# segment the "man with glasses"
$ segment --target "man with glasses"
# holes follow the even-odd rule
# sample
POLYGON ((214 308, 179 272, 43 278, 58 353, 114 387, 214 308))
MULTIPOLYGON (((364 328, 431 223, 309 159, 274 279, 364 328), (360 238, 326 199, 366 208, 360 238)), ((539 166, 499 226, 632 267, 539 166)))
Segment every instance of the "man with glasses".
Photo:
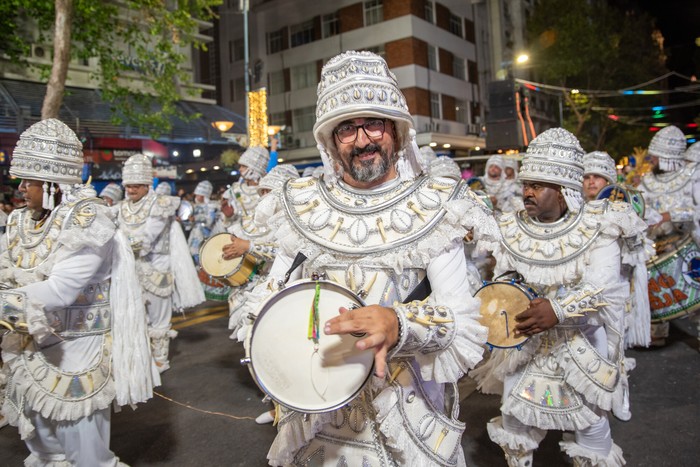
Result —
POLYGON ((249 315, 258 315, 262 301, 279 288, 299 251, 307 258, 290 276, 292 280, 319 275, 339 283, 364 298, 368 306, 350 310, 340 308, 337 316, 320 325, 320 343, 326 335, 363 333, 355 347, 374 350, 374 377, 370 384, 342 407, 323 413, 301 413, 281 406, 278 416, 278 435, 267 455, 271 465, 442 465, 465 465, 460 439, 466 425, 457 419, 459 399, 456 381, 481 360, 487 330, 478 324, 479 306, 470 289, 462 240, 470 231, 479 238, 483 229, 497 230, 488 210, 455 178, 427 175, 419 162, 412 117, 393 73, 382 58, 369 52, 346 52, 331 59, 322 69, 314 131, 325 169, 322 179, 304 178, 285 183, 281 196, 283 209, 268 219, 274 223, 280 249, 267 281, 254 289, 246 305, 242 326, 250 326, 249 315), (432 287, 415 301, 409 296, 427 276, 432 287))

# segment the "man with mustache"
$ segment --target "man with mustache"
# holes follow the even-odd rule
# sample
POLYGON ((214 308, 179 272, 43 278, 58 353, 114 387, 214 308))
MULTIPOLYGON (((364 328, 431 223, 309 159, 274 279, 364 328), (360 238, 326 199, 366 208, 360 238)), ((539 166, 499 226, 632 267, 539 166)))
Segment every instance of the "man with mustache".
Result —
POLYGON ((82 183, 83 158, 82 143, 68 126, 56 119, 46 119, 34 124, 21 134, 11 161, 10 174, 21 179, 19 190, 26 202, 26 207, 13 211, 9 219, 7 233, 3 236, 0 258, 0 322, 6 332, 2 338, 3 375, 8 377, 2 415, 17 428, 30 453, 24 465, 123 466, 109 448, 111 405, 131 405, 151 399, 153 387, 161 382, 152 365, 140 288, 134 273, 134 260, 127 240, 116 227, 114 213, 98 196, 93 188, 82 183))
POLYGON ((574 431, 576 437, 561 442, 562 449, 574 459, 574 466, 594 465, 617 466, 624 464, 621 448, 613 444, 606 412, 611 410, 621 418, 629 419, 627 375, 622 364, 624 357, 624 305, 630 286, 620 275, 621 253, 639 251, 646 226, 628 204, 603 200, 584 203, 581 196, 583 173, 583 151, 575 136, 560 127, 545 131, 533 140, 527 150, 518 176, 522 182, 525 211, 501 214, 497 218, 502 236, 500 243, 482 245, 492 250, 497 262, 495 275, 514 270, 521 275, 525 284, 537 293, 527 309, 515 315, 510 332, 530 337, 519 350, 495 349, 489 361, 473 374, 482 387, 502 388, 501 415, 487 424, 490 438, 502 447, 509 466, 531 466, 533 453, 548 430, 574 431))
POLYGON ((359 333, 364 335, 355 345, 359 350, 370 349, 374 352, 375 376, 361 392, 342 406, 324 413, 303 413, 282 407, 279 412, 278 434, 267 456, 271 465, 465 465, 460 439, 465 425, 456 418, 457 380, 480 361, 486 330, 476 322, 480 308, 469 287, 463 241, 468 229, 479 239, 487 229, 497 230, 489 211, 466 191, 464 185, 451 177, 426 175, 419 162, 413 120, 397 81, 384 59, 373 53, 349 51, 332 58, 322 69, 314 131, 325 169, 322 179, 304 178, 287 182, 279 195, 283 209, 271 215, 280 249, 267 281, 253 289, 242 313, 241 335, 246 335, 252 317, 260 313, 260 304, 284 283, 284 276, 299 251, 306 256, 305 262, 291 273, 290 280, 320 276, 337 282, 363 297, 368 306, 350 310, 341 307, 333 319, 319 323, 321 344, 329 335, 359 333), (427 275, 433 290, 426 299, 402 303, 427 275), (422 429, 430 422, 430 433, 422 429))

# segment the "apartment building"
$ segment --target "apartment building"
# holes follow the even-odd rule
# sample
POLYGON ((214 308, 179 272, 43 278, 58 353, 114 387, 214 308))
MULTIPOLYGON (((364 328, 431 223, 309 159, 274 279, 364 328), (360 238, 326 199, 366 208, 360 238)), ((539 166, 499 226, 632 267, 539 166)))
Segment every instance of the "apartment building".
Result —
MULTIPOLYGON (((419 146, 433 144, 437 152, 463 156, 485 143, 481 133, 484 114, 482 86, 477 61, 476 30, 471 2, 462 0, 343 0, 328 2, 309 0, 262 0, 250 2, 248 17, 250 89, 266 87, 269 95, 268 108, 270 124, 283 126, 283 156, 289 163, 319 157, 311 131, 315 120, 316 90, 323 64, 332 57, 346 50, 369 50, 383 56, 396 76, 413 115, 419 146)), ((240 0, 226 0, 220 9, 219 30, 219 104, 245 115, 245 41, 240 0)))

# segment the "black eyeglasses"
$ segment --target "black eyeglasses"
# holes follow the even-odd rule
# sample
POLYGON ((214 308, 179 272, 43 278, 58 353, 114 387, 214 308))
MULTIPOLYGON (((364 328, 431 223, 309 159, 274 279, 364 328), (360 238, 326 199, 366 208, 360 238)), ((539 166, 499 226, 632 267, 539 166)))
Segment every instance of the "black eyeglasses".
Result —
POLYGON ((373 139, 381 138, 385 130, 385 119, 368 119, 364 123, 357 125, 350 123, 343 123, 336 127, 334 131, 335 135, 341 143, 346 144, 352 143, 356 141, 359 128, 362 128, 368 138, 373 139))

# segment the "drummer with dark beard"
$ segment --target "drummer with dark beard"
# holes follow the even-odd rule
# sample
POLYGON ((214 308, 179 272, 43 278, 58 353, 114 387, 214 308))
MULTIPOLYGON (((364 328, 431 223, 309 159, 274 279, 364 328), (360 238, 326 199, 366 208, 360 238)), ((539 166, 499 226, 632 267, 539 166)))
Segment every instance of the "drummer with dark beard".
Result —
POLYGON ((584 204, 582 200, 583 152, 577 139, 563 128, 546 130, 532 141, 526 152, 519 175, 522 182, 525 211, 497 216, 502 238, 497 244, 482 242, 477 246, 491 250, 497 260, 495 275, 510 271, 518 272, 526 286, 537 294, 527 309, 512 316, 510 332, 530 338, 517 349, 496 349, 486 364, 470 374, 478 381, 482 390, 489 388, 502 394, 501 416, 489 421, 488 432, 491 440, 500 445, 510 466, 531 466, 533 453, 548 430, 574 431, 574 436, 561 442, 562 449, 579 465, 619 466, 624 464, 621 449, 613 443, 607 416, 610 410, 623 419, 629 419, 627 374, 622 364, 624 357, 624 305, 630 286, 620 275, 621 253, 638 251, 646 226, 627 203, 598 200, 584 204))
MULTIPOLYGON (((258 331, 274 323, 265 322, 277 298, 304 287, 317 292, 306 304, 309 327, 298 335, 285 326, 278 342, 266 342, 264 346, 278 360, 270 363, 284 371, 284 379, 311 381, 321 399, 329 399, 333 381, 307 373, 317 354, 327 363, 315 370, 317 376, 329 371, 329 359, 337 359, 326 344, 342 336, 356 336, 355 351, 373 351, 374 375, 366 373, 367 382, 337 405, 303 413, 296 401, 281 404, 278 414, 278 434, 267 456, 271 465, 466 465, 460 439, 466 425, 457 418, 459 403, 456 381, 481 360, 487 330, 478 324, 479 307, 469 288, 463 240, 469 228, 477 239, 488 229, 497 232, 493 219, 456 179, 422 174, 412 120, 405 98, 385 60, 371 52, 346 52, 331 59, 322 69, 314 131, 325 169, 322 179, 307 177, 287 182, 279 195, 281 210, 269 216, 279 242, 279 251, 267 282, 254 289, 245 306, 239 337, 245 335, 253 348, 258 331), (362 300, 366 306, 323 307, 323 301, 340 289, 362 300), (291 341, 309 348, 308 361, 286 360, 289 356, 277 347, 291 341), (410 295, 427 276, 433 289, 414 300, 410 295), (428 434, 421 428, 427 419, 433 428, 428 434), (297 269, 293 267, 294 258, 305 259, 297 269)), ((251 367, 267 363, 250 352, 251 367)), ((290 394, 270 394, 276 401, 294 399, 290 394)))

